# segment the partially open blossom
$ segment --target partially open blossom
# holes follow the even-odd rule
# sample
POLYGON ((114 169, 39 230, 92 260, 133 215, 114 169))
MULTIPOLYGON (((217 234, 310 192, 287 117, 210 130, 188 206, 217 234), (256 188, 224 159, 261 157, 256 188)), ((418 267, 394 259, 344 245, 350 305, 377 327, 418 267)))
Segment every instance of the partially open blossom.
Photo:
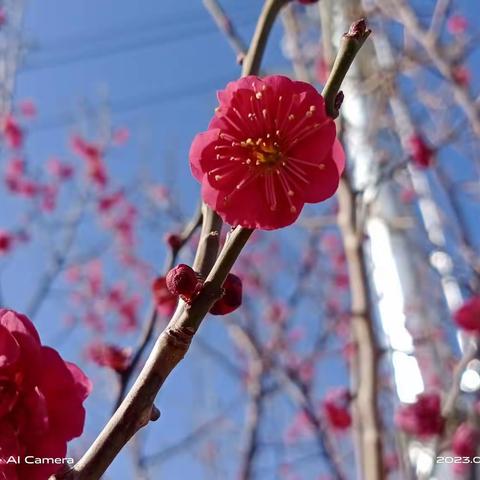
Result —
POLYGON ((435 392, 425 392, 418 395, 415 403, 401 406, 397 411, 395 417, 395 422, 398 427, 405 432, 413 436, 424 437, 440 434, 443 430, 444 426, 444 419, 441 415, 441 402, 439 394, 435 392))
POLYGON ((431 166, 434 158, 434 152, 432 148, 428 145, 422 136, 418 134, 415 134, 410 137, 409 142, 410 155, 415 166, 421 169, 425 169, 431 166))
MULTIPOLYGON (((64 361, 54 349, 42 345, 36 329, 27 317, 10 310, 0 309, 0 460, 13 456, 27 456, 57 458, 64 458, 67 450, 67 442, 82 434, 85 417, 83 402, 91 390, 91 382, 76 365, 64 361)), ((17 464, 0 462, 0 478, 11 480, 45 480, 59 469, 60 464, 27 464, 23 462, 17 464)))
POLYGON ((12 149, 18 149, 22 146, 24 137, 22 129, 15 118, 11 115, 7 115, 3 120, 2 129, 5 141, 8 147, 12 149))
POLYGON ((167 287, 166 278, 162 276, 155 279, 153 283, 152 288, 153 296, 159 312, 167 316, 171 315, 174 311, 176 307, 178 299, 176 296, 171 293, 167 287))
POLYGON ((190 150, 190 162, 193 175, 202 183, 202 198, 211 207, 230 225, 266 229, 275 229, 289 225, 297 219, 305 203, 316 203, 327 199, 335 193, 344 164, 343 150, 336 137, 335 123, 326 114, 323 97, 310 84, 292 80, 283 76, 270 76, 262 79, 255 76, 248 76, 228 84, 225 90, 218 92, 219 105, 207 131, 196 135, 190 150))
POLYGON ((474 296, 463 303, 463 304, 454 314, 453 318, 458 327, 469 332, 473 333, 480 334, 480 296, 474 296))
POLYGON ((190 302, 198 291, 200 283, 196 273, 190 266, 183 264, 179 264, 168 272, 166 278, 166 285, 171 294, 175 296, 179 296, 188 303, 190 302))
POLYGON ((349 405, 350 407, 351 397, 350 392, 345 388, 339 388, 337 389, 333 389, 327 393, 323 401, 323 410, 328 422, 333 429, 342 430, 349 428, 352 422, 349 405))
POLYGON ((223 285, 224 292, 221 298, 214 304, 210 310, 210 313, 214 315, 225 315, 233 312, 242 304, 242 282, 239 277, 231 273, 229 273, 223 285))
POLYGON ((131 354, 131 349, 127 348, 121 348, 111 344, 103 343, 93 343, 87 350, 87 354, 88 358, 100 366, 106 367, 120 373, 126 370, 129 365, 131 354))

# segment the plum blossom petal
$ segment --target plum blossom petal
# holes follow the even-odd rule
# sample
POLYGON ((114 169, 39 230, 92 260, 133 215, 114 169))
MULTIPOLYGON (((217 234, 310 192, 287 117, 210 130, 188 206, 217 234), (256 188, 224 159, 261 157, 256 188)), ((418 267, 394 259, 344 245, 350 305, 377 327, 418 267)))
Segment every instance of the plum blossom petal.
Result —
POLYGON ((274 229, 290 225, 299 215, 305 203, 316 203, 327 199, 335 193, 344 167, 344 152, 336 137, 335 123, 326 114, 324 100, 312 85, 276 75, 263 78, 248 76, 229 83, 223 91, 218 93, 219 105, 207 131, 195 136, 190 152, 190 163, 193 175, 202 185, 202 199, 221 216, 224 221, 234 226, 240 225, 247 228, 274 229))
MULTIPOLYGON (((24 315, 8 309, 0 309, 0 384, 0 459, 11 456, 61 458, 65 456, 68 441, 82 434, 85 417, 85 411, 82 404, 91 389, 91 382, 76 365, 64 361, 54 349, 42 345, 37 331, 29 319, 24 315)), ((12 479, 46 480, 62 466, 58 463, 32 464, 23 463, 18 464, 0 462, 0 478, 12 479)))
POLYGON ((4 326, 0 325, 0 370, 5 367, 9 366, 15 363, 18 359, 20 355, 20 348, 18 343, 8 330, 4 326))

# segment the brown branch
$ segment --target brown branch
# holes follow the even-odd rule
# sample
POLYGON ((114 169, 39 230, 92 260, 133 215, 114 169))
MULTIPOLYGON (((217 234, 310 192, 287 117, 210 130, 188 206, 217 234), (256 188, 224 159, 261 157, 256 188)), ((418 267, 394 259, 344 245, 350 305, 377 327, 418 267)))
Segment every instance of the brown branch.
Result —
POLYGON ((252 333, 248 331, 235 322, 228 323, 230 333, 235 343, 246 350, 252 355, 261 360, 262 364, 262 368, 264 372, 271 370, 277 378, 280 384, 291 399, 305 415, 312 427, 323 458, 327 464, 333 477, 337 480, 342 480, 345 478, 342 471, 341 463, 337 456, 329 434, 320 418, 318 417, 310 395, 293 372, 285 371, 283 367, 276 365, 271 353, 263 351, 260 345, 252 333))
MULTIPOLYGON (((81 197, 77 205, 73 207, 68 215, 67 227, 63 241, 58 248, 54 248, 50 262, 50 266, 42 275, 38 283, 37 287, 28 303, 26 310, 28 317, 33 319, 39 311, 51 290, 53 285, 57 278, 64 268, 67 262, 68 255, 71 250, 75 240, 79 226, 86 209, 85 198, 81 197)), ((59 232, 55 231, 55 236, 59 237, 59 232)))
POLYGON ((260 357, 256 353, 251 357, 248 385, 248 391, 250 398, 247 409, 244 436, 243 456, 240 468, 239 480, 250 480, 253 476, 253 467, 256 454, 258 450, 259 434, 265 394, 262 383, 264 373, 265 369, 260 357))
POLYGON ((278 368, 275 372, 280 381, 284 384, 286 390, 290 397, 300 408, 313 428, 316 440, 318 444, 323 457, 328 462, 333 477, 337 480, 343 480, 346 478, 343 472, 342 462, 337 456, 330 436, 325 426, 319 417, 310 395, 292 372, 285 372, 278 368))
MULTIPOLYGON (((381 434, 381 423, 377 405, 378 383, 378 364, 379 350, 374 328, 373 316, 370 308, 371 294, 369 286, 367 262, 363 246, 363 230, 358 224, 356 198, 347 175, 343 175, 338 192, 339 204, 338 222, 342 234, 350 280, 352 319, 352 332, 356 347, 356 360, 352 361, 352 367, 356 383, 356 395, 354 396, 353 407, 358 438, 359 458, 361 462, 362 478, 372 480, 384 478, 383 454, 381 434)), ((366 28, 364 20, 359 20, 351 25, 348 33, 344 35, 328 81, 323 91, 328 115, 335 118, 338 114, 338 109, 335 103, 341 84, 353 60, 370 33, 366 28)))
POLYGON ((250 45, 250 47, 243 61, 242 67, 242 76, 253 75, 257 74, 259 72, 261 60, 264 52, 271 29, 276 18, 282 7, 287 4, 290 0, 266 0, 262 11, 260 15, 259 21, 250 45))
MULTIPOLYGON (((357 290, 356 300, 352 306, 353 312, 358 306, 358 314, 353 315, 354 332, 357 342, 361 347, 359 351, 359 358, 363 363, 359 377, 359 392, 361 387, 362 392, 356 400, 359 406, 359 416, 362 420, 362 432, 361 436, 364 477, 372 480, 383 478, 384 473, 382 447, 380 433, 380 418, 378 413, 376 396, 378 384, 377 361, 378 353, 371 312, 369 308, 370 300, 367 271, 363 249, 360 235, 360 250, 351 250, 350 258, 347 252, 347 262, 353 262, 349 267, 351 274, 360 267, 362 272, 361 291, 357 290), (360 310, 363 304, 366 307, 360 310)), ((338 109, 336 101, 340 86, 355 57, 370 33, 363 19, 352 24, 347 34, 345 34, 328 80, 322 93, 325 99, 328 114, 333 117, 338 116, 338 109)), ((302 403, 304 412, 318 434, 319 444, 326 458, 330 459, 332 468, 338 478, 342 478, 341 470, 334 460, 333 449, 325 432, 302 388, 288 375, 284 375, 292 396, 302 403)), ((286 27, 291 31, 293 18, 286 15, 286 27)), ((345 187, 343 179, 340 188, 340 196, 345 187)), ((349 187, 349 192, 354 194, 349 187)), ((355 200, 352 195, 351 201, 355 200)))
POLYGON ((454 370, 451 387, 444 397, 442 409, 442 417, 447 418, 453 414, 454 409, 460 390, 461 379, 465 370, 470 362, 472 360, 477 357, 478 349, 477 341, 473 339, 468 339, 468 342, 465 347, 463 354, 454 370))
POLYGON ((331 118, 336 118, 339 112, 336 102, 340 87, 354 59, 371 32, 366 26, 365 19, 361 19, 351 24, 348 32, 343 36, 341 44, 333 65, 329 76, 322 92, 325 101, 327 113, 331 118))
POLYGON ((53 478, 73 480, 97 480, 102 475, 119 452, 138 430, 154 419, 155 408, 153 404, 155 397, 168 376, 185 355, 189 348, 191 341, 201 322, 215 301, 219 298, 222 285, 228 273, 249 237, 253 231, 237 227, 231 235, 205 282, 201 293, 190 306, 182 308, 180 314, 174 317, 158 339, 143 369, 128 394, 106 426, 84 455, 70 471, 59 474, 53 478))
POLYGON ((240 396, 228 402, 226 406, 222 408, 220 412, 200 424, 184 437, 172 444, 167 446, 156 452, 142 457, 142 461, 146 466, 151 466, 164 461, 173 456, 179 454, 184 453, 186 449, 195 445, 217 428, 222 425, 223 421, 231 411, 240 407, 240 396))
POLYGON ((309 82, 310 78, 309 71, 302 50, 299 40, 299 33, 301 29, 295 11, 294 6, 291 4, 286 6, 282 13, 282 19, 286 36, 288 37, 292 50, 292 63, 296 78, 302 81, 309 82))
POLYGON ((203 218, 202 205, 200 204, 190 220, 185 226, 181 232, 178 236, 178 242, 176 245, 170 246, 169 253, 166 259, 165 264, 164 271, 167 272, 176 265, 177 258, 179 253, 189 241, 198 228, 203 224, 203 218))
POLYGON ((372 480, 384 478, 384 473, 381 434, 381 420, 378 410, 377 399, 379 383, 378 374, 378 360, 380 353, 375 332, 372 312, 370 307, 371 299, 366 261, 363 245, 363 230, 358 228, 356 216, 356 198, 348 180, 345 175, 341 180, 338 196, 339 200, 339 214, 338 221, 342 234, 349 274, 351 296, 352 320, 352 335, 356 346, 355 358, 351 362, 351 367, 353 371, 356 390, 353 402, 353 409, 358 438, 359 457, 361 460, 362 478, 372 480))
MULTIPOLYGON (((456 413, 455 409, 457 400, 461 392, 461 383, 462 377, 469 363, 478 356, 478 347, 477 340, 467 336, 463 353, 454 369, 450 388, 444 395, 442 403, 442 417, 445 419, 447 426, 450 420, 454 419, 456 413)), ((449 430, 446 428, 441 436, 436 437, 433 446, 433 452, 432 457, 434 458, 442 453, 445 449, 449 447, 451 439, 448 438, 449 430)), ((434 474, 435 470, 436 464, 432 464, 432 469, 431 474, 434 474)))
MULTIPOLYGON (((201 322, 221 293, 221 288, 225 279, 253 230, 237 227, 229 236, 205 281, 202 291, 190 306, 180 305, 167 327, 157 340, 142 371, 126 397, 105 427, 81 459, 70 470, 57 474, 53 478, 59 480, 96 480, 101 477, 111 463, 125 445, 139 429, 158 418, 158 413, 153 404, 154 400, 165 380, 188 351, 191 341, 201 322)), ((252 42, 243 67, 243 75, 257 74, 270 30, 276 16, 287 0, 267 0, 259 18, 252 42)), ((204 253, 197 255, 197 268, 201 271, 207 271, 203 263, 212 261, 212 257, 209 253, 214 249, 206 240, 198 246, 204 253)), ((211 227, 221 225, 220 219, 207 207, 204 211, 204 223, 211 222, 211 227)))
POLYGON ((243 63, 243 61, 247 47, 223 9, 217 0, 203 0, 203 4, 210 14, 221 32, 225 35, 229 43, 237 55, 237 60, 243 63))
POLYGON ((460 202, 457 198, 457 194, 454 184, 444 171, 441 166, 437 164, 435 169, 433 169, 431 173, 446 196, 453 213, 460 245, 460 250, 467 264, 471 270, 473 276, 473 280, 469 286, 471 290, 476 291, 480 290, 480 257, 472 243, 469 234, 469 229, 466 223, 460 202))
POLYGON ((418 42, 428 55, 432 63, 444 78, 448 81, 453 93, 455 101, 464 112, 469 121, 475 135, 480 136, 480 112, 474 98, 471 95, 467 86, 463 86, 456 81, 454 75, 454 66, 447 58, 441 46, 438 41, 438 37, 429 30, 422 28, 415 13, 409 5, 403 0, 391 0, 392 11, 386 8, 383 2, 377 0, 377 5, 388 15, 394 20, 402 23, 408 32, 418 42))
POLYGON ((217 257, 220 243, 220 238, 222 226, 222 220, 212 209, 205 204, 202 204, 203 218, 201 234, 195 257, 193 264, 193 269, 204 277, 206 277, 210 271, 217 257))

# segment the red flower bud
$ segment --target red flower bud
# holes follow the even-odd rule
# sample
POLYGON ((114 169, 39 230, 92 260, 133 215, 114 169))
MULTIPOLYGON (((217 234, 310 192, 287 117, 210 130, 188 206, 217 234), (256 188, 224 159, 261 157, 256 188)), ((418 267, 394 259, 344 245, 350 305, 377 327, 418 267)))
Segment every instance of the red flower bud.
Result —
POLYGON ((167 233, 165 237, 166 242, 173 250, 177 250, 181 247, 182 241, 179 235, 172 233, 167 233))
POLYGON ((192 300, 193 296, 198 292, 199 280, 196 273, 190 266, 183 264, 179 264, 168 272, 166 279, 166 285, 171 294, 177 296, 181 296, 182 299, 188 303, 192 300))
POLYGON ((23 131, 15 118, 11 115, 7 115, 3 122, 2 128, 5 141, 8 147, 12 149, 19 149, 22 145, 24 136, 23 131))
POLYGON ((210 310, 210 313, 214 315, 226 315, 236 310, 242 304, 242 282, 240 278, 235 275, 230 273, 227 277, 223 285, 224 293, 222 297, 214 304, 210 310))
POLYGON ((317 2, 319 0, 299 0, 299 3, 307 5, 308 4, 312 4, 317 2))
POLYGON ((345 388, 335 388, 328 392, 323 402, 323 407, 325 415, 332 429, 339 430, 344 430, 350 427, 352 420, 349 408, 351 397, 350 392, 345 388))
POLYGON ((480 334, 480 296, 476 296, 465 301, 463 305, 454 313, 454 320, 458 327, 461 329, 474 334, 480 334))
POLYGON ((421 169, 425 169, 431 166, 433 161, 434 156, 434 152, 430 146, 426 143, 422 136, 415 134, 409 138, 409 145, 410 153, 412 160, 416 167, 421 169))
POLYGON ((367 21, 363 18, 354 22, 350 25, 349 30, 344 36, 357 39, 361 39, 371 32, 367 29, 366 22, 367 21))
POLYGON ((9 252, 11 249, 13 241, 13 238, 11 234, 5 231, 0 230, 0 256, 9 252))

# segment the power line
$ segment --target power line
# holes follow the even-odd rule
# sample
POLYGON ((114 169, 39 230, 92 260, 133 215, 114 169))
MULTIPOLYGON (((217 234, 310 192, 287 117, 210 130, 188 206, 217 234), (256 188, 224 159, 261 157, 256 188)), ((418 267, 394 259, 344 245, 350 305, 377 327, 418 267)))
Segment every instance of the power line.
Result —
MULTIPOLYGON (((156 92, 134 97, 128 99, 116 100, 108 103, 110 112, 115 113, 122 113, 136 110, 147 106, 168 103, 206 94, 224 86, 229 81, 238 76, 238 70, 224 77, 219 77, 207 80, 201 83, 197 83, 192 86, 183 87, 161 92, 156 92)), ((32 127, 28 129, 29 133, 72 125, 76 123, 76 117, 72 114, 66 112, 36 122, 32 127)))
MULTIPOLYGON (((119 35, 123 36, 140 31, 153 30, 157 30, 164 26, 180 26, 184 24, 197 23, 199 19, 204 24, 209 17, 203 9, 198 9, 194 14, 189 10, 190 15, 182 13, 169 16, 162 16, 155 19, 150 19, 146 22, 138 22, 135 24, 130 21, 127 25, 115 26, 100 32, 85 32, 74 35, 61 37, 50 41, 43 41, 37 48, 44 50, 52 50, 69 48, 76 45, 83 45, 92 41, 98 41, 100 42, 108 40, 119 35), (202 16, 204 12, 206 16, 202 16)), ((232 12, 232 16, 236 18, 239 13, 244 14, 247 9, 242 8, 238 11, 232 12)), ((253 15, 254 11, 247 11, 247 16, 253 15)))
MULTIPOLYGON (((212 33, 218 33, 218 31, 211 22, 204 22, 195 27, 186 28, 180 31, 170 32, 166 32, 163 30, 152 32, 139 31, 139 35, 152 34, 151 38, 132 38, 122 37, 119 44, 103 47, 96 45, 86 44, 90 48, 75 54, 53 56, 47 60, 42 60, 26 63, 22 68, 22 72, 54 67, 78 62, 84 60, 89 60, 150 47, 158 45, 167 45, 175 41, 190 39, 212 33)), ((253 19, 251 18, 239 20, 238 25, 243 26, 253 25, 253 19)))

